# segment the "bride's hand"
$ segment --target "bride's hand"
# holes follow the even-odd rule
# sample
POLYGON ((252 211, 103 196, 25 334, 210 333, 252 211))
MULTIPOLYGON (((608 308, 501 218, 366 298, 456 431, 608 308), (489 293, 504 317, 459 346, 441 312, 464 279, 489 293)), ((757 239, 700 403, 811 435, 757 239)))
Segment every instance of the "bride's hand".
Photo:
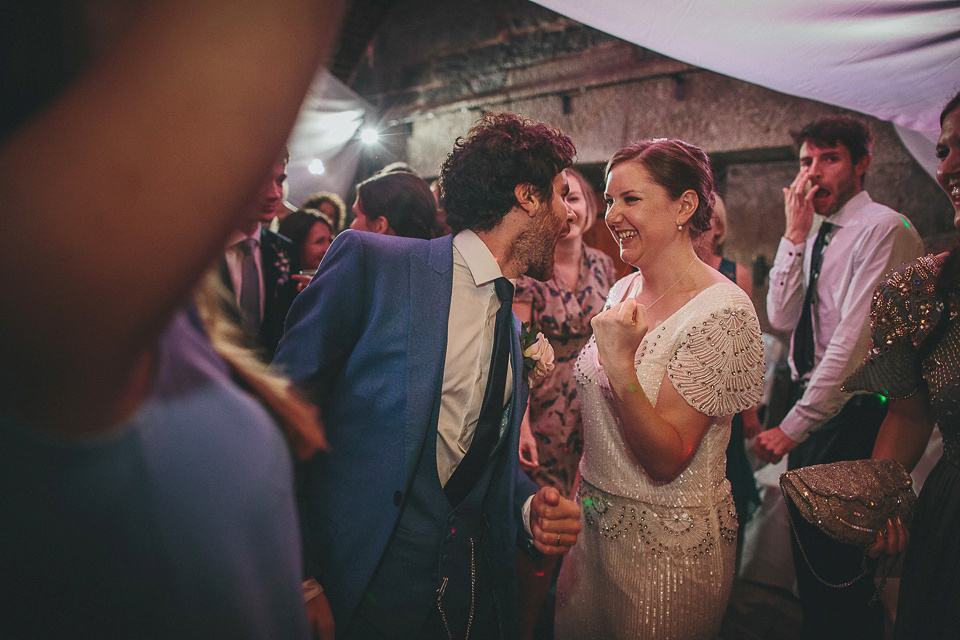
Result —
POLYGON ((619 367, 627 367, 633 370, 635 354, 648 329, 645 308, 632 298, 628 298, 608 309, 603 311, 592 319, 591 324, 593 328, 600 361, 608 372, 619 367))

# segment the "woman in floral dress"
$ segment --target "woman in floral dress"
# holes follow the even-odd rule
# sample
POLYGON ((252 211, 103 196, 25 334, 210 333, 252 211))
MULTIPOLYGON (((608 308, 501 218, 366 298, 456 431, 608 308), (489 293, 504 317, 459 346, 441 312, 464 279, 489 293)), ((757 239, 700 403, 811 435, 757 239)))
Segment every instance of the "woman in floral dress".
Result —
POLYGON ((565 173, 570 187, 564 201, 576 216, 569 234, 558 242, 555 254, 555 275, 544 283, 525 276, 517 282, 514 309, 521 321, 534 323, 554 347, 556 368, 551 373, 535 382, 531 390, 528 413, 522 425, 520 452, 521 463, 534 480, 542 486, 554 486, 565 496, 570 495, 583 447, 583 435, 579 401, 573 378, 573 366, 579 352, 592 334, 590 321, 602 308, 615 277, 613 262, 609 256, 586 245, 582 236, 596 220, 597 207, 593 189, 581 174, 569 168, 565 173))

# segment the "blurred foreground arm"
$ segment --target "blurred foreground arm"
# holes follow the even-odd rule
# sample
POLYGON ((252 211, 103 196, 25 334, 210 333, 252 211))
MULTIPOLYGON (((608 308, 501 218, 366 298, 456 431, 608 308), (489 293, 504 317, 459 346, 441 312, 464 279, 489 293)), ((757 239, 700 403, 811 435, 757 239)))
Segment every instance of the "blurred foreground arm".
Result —
POLYGON ((46 430, 77 436, 102 431, 134 411, 150 385, 153 342, 222 247, 284 143, 316 67, 333 42, 343 3, 312 0, 237 0, 233 2, 161 0, 143 3, 124 31, 101 48, 106 52, 62 93, 5 141, 0 149, 0 192, 7 215, 0 216, 0 235, 17 241, 5 243, 0 272, 0 297, 5 303, 0 323, 0 409, 46 430))

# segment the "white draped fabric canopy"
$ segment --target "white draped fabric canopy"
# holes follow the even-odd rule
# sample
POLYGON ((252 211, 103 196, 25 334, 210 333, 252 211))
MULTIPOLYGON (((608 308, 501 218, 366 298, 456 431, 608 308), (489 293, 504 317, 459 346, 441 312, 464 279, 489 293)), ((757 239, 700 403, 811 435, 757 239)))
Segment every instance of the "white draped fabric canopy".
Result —
POLYGON ((589 26, 683 62, 785 93, 842 107, 894 122, 905 144, 929 172, 935 164, 932 141, 939 135, 939 110, 960 87, 960 2, 937 0, 808 0, 790 2, 771 0, 536 0, 539 4, 589 26))
POLYGON ((316 191, 330 191, 346 197, 353 184, 362 149, 358 133, 363 125, 375 119, 373 108, 352 90, 337 79, 326 68, 321 68, 308 92, 289 142, 290 160, 287 166, 289 192, 287 200, 297 206, 316 191))

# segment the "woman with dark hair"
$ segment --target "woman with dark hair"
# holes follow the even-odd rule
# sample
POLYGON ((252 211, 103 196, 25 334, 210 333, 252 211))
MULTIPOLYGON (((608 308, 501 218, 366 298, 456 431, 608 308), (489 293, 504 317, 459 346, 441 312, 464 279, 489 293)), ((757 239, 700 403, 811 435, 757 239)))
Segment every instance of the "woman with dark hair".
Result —
MULTIPOLYGON (((895 627, 895 638, 911 639, 960 638, 960 495, 960 342, 960 250, 956 247, 946 253, 925 256, 894 271, 875 291, 871 317, 873 346, 862 366, 844 383, 845 390, 882 393, 890 398, 889 409, 876 440, 872 458, 897 460, 911 471, 922 456, 935 424, 941 429, 945 452, 924 483, 909 534, 901 522, 894 522, 878 535, 872 554, 901 553, 906 548, 895 627)), ((935 150, 939 160, 936 178, 954 206, 954 225, 960 230, 960 92, 946 106, 940 116, 941 134, 935 150)))
POLYGON ((577 496, 582 508, 580 537, 562 565, 557 591, 556 633, 558 638, 653 638, 675 640, 711 638, 718 634, 734 574, 737 520, 724 465, 732 414, 759 403, 763 373, 761 333, 753 305, 741 289, 696 257, 691 238, 709 229, 714 187, 708 159, 700 149, 681 141, 660 139, 641 142, 619 151, 606 166, 606 224, 619 244, 621 258, 639 270, 614 284, 604 310, 593 319, 594 336, 582 350, 574 369, 584 414, 584 446, 577 496))
POLYGON ((411 173, 399 171, 375 175, 357 185, 356 198, 352 210, 355 217, 350 226, 352 229, 414 238, 431 239, 437 236, 437 208, 436 201, 427 184, 423 179, 411 173))
POLYGON ((332 242, 334 235, 335 224, 329 217, 317 210, 309 209, 300 209, 285 217, 279 227, 279 233, 293 242, 299 254, 299 264, 303 270, 315 270, 332 242))

